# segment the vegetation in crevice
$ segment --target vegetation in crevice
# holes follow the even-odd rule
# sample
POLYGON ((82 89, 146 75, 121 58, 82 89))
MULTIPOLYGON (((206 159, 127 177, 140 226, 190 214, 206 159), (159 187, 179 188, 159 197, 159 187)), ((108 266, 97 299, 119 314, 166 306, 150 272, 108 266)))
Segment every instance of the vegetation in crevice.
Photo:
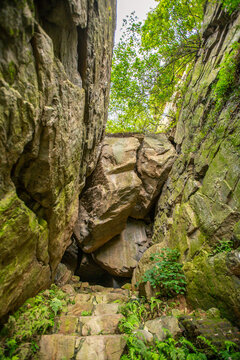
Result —
POLYGON ((50 289, 40 293, 36 297, 28 299, 20 309, 12 315, 10 315, 8 321, 3 328, 0 334, 0 360, 14 360, 29 359, 39 350, 38 343, 40 336, 50 331, 54 326, 56 317, 70 301, 69 296, 55 285, 52 285, 50 289))
POLYGON ((144 283, 149 282, 152 287, 158 289, 160 297, 171 298, 179 294, 184 294, 185 292, 186 280, 182 270, 182 265, 178 261, 180 253, 177 249, 163 248, 161 253, 151 255, 150 259, 152 262, 152 267, 144 273, 143 277, 139 283, 144 283))

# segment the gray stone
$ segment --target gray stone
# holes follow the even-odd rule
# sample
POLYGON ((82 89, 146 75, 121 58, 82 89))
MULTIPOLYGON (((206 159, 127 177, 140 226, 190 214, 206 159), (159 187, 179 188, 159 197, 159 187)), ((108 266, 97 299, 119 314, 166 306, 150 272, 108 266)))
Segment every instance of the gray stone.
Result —
POLYGON ((181 331, 178 324, 178 320, 173 316, 162 316, 162 317, 154 319, 155 320, 150 320, 145 323, 144 330, 146 330, 153 334, 155 336, 156 336, 159 341, 161 341, 165 340, 169 332, 173 337, 175 337, 181 333, 181 331))
POLYGON ((147 343, 152 343, 154 338, 152 334, 148 331, 146 330, 138 329, 133 332, 133 334, 135 334, 137 338, 147 343))

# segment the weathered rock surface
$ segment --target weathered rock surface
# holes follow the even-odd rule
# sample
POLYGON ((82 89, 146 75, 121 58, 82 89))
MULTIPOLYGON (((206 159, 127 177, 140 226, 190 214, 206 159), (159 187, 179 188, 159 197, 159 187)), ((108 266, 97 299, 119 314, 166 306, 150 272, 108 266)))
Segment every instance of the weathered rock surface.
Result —
POLYGON ((167 330, 174 337, 181 334, 181 331, 179 327, 177 318, 173 316, 162 316, 162 317, 147 321, 145 324, 144 329, 148 331, 154 335, 160 341, 161 341, 165 340, 168 335, 166 331, 167 330))
POLYGON ((168 140, 165 134, 159 134, 153 137, 145 136, 137 155, 137 161, 136 166, 138 175, 142 182, 140 193, 137 199, 137 202, 131 213, 131 216, 138 219, 143 219, 148 213, 160 192, 160 190, 167 179, 169 173, 176 158, 176 153, 174 147, 168 140))
POLYGON ((84 0, 72 1, 68 0, 56 1, 29 1, 21 0, 14 2, 2 0, 0 11, 1 35, 0 44, 1 51, 0 66, 0 237, 0 317, 49 284, 54 277, 57 266, 66 248, 69 244, 73 226, 78 216, 79 194, 84 185, 86 177, 93 169, 97 160, 106 120, 108 99, 113 33, 115 25, 115 0, 84 0))
MULTIPOLYGON (((165 241, 169 247, 177 247, 180 251, 188 283, 187 290, 188 301, 194 306, 206 309, 217 306, 220 310, 222 315, 240 324, 240 315, 239 298, 240 290, 239 265, 233 265, 237 258, 230 260, 229 255, 225 252, 213 256, 209 256, 221 241, 233 239, 236 243, 239 238, 240 208, 240 152, 239 141, 240 137, 239 104, 239 94, 230 90, 221 101, 221 106, 216 110, 216 98, 214 94, 214 84, 218 81, 217 77, 226 54, 231 52, 233 43, 240 40, 240 16, 238 10, 230 16, 221 7, 220 1, 213 5, 210 1, 207 7, 203 27, 203 39, 202 46, 190 79, 177 125, 175 139, 180 154, 173 166, 159 200, 154 228, 154 241, 159 242, 165 241)), ((239 87, 239 74, 236 74, 236 87, 239 87)))
POLYGON ((136 163, 136 153, 140 144, 137 138, 132 137, 130 138, 107 138, 104 142, 100 159, 97 167, 93 174, 91 184, 84 193, 80 201, 79 212, 79 217, 74 232, 81 246, 85 252, 92 252, 121 232, 124 228, 131 211, 136 202, 140 190, 141 182, 134 170, 136 163))
POLYGON ((146 230, 146 226, 143 222, 132 220, 128 220, 126 227, 121 234, 117 236, 100 248, 94 253, 94 260, 111 274, 117 276, 127 277, 131 277, 133 271, 143 254, 149 246, 150 239, 147 237, 146 230))
POLYGON ((68 269, 66 265, 62 263, 60 263, 57 267, 57 268, 54 281, 55 281, 55 285, 56 284, 59 286, 63 286, 67 284, 70 280, 73 275, 73 273, 72 271, 68 269))
POLYGON ((128 217, 131 216, 142 219, 147 215, 157 196, 170 170, 176 155, 175 149, 164 134, 157 134, 159 135, 147 136, 107 137, 104 142, 100 159, 83 195, 80 200, 78 221, 77 221, 74 232, 79 244, 85 252, 93 252, 124 230, 128 217))
POLYGON ((75 240, 73 238, 72 243, 66 250, 61 260, 61 263, 65 264, 69 270, 73 271, 73 275, 77 269, 79 260, 79 248, 75 240))
POLYGON ((219 318, 214 318, 210 319, 209 317, 203 318, 199 318, 195 316, 181 316, 179 319, 179 323, 184 335, 191 341, 195 341, 198 336, 202 336, 207 339, 211 341, 211 343, 219 349, 224 349, 225 341, 231 341, 235 343, 239 350, 240 346, 240 333, 238 329, 231 324, 228 320, 219 318))

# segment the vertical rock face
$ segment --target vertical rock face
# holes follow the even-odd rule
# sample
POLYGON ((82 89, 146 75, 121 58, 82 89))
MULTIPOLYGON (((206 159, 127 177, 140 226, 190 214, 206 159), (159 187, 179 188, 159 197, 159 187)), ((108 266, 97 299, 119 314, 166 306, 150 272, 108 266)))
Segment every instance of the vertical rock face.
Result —
POLYGON ((70 243, 70 238, 78 213, 78 197, 85 183, 86 176, 91 173, 97 160, 106 120, 109 89, 110 69, 115 23, 115 0, 71 0, 35 1, 27 0, 12 1, 2 0, 0 12, 0 47, 1 51, 0 64, 0 259, 0 317, 49 284, 53 277, 57 266, 66 248, 70 243))
POLYGON ((210 1, 207 7, 203 27, 203 43, 188 86, 176 131, 175 141, 180 154, 173 166, 158 203, 158 209, 155 221, 154 240, 158 242, 166 241, 169 247, 177 247, 181 253, 181 259, 184 263, 184 269, 188 282, 187 294, 189 300, 194 306, 206 309, 216 306, 220 309, 223 315, 235 321, 240 322, 239 296, 240 294, 238 266, 239 253, 237 249, 231 253, 222 252, 213 256, 214 250, 221 241, 231 240, 239 247, 240 201, 240 137, 239 86, 239 51, 231 61, 237 64, 236 71, 234 75, 234 84, 228 79, 224 80, 230 82, 223 98, 217 97, 214 86, 218 81, 219 70, 226 61, 226 55, 233 52, 233 48, 240 40, 240 33, 239 29, 240 19, 239 12, 235 11, 230 17, 217 1, 215 5, 210 1), (234 258, 234 265, 230 266, 229 261, 234 258))

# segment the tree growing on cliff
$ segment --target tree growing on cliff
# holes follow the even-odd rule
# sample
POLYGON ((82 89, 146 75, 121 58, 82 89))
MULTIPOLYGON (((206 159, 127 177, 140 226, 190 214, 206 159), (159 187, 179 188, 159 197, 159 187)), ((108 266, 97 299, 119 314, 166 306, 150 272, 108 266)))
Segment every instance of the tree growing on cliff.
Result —
POLYGON ((158 4, 155 9, 149 12, 146 22, 142 25, 133 14, 124 21, 123 26, 124 31, 121 40, 115 47, 113 61, 111 96, 109 118, 107 129, 108 132, 137 131, 144 132, 157 130, 166 102, 170 100, 176 85, 187 67, 193 63, 199 48, 201 40, 199 32, 203 15, 203 6, 204 0, 156 0, 158 4))

